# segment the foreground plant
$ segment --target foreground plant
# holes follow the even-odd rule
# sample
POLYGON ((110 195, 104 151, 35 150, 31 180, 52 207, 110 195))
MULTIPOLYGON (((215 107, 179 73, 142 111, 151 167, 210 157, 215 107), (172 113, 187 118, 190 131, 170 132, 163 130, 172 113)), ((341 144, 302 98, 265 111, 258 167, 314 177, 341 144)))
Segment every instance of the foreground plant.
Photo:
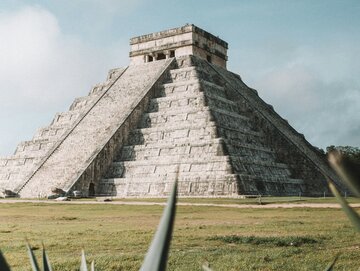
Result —
MULTIPOLYGON (((41 271, 41 270, 32 249, 29 244, 27 244, 28 252, 32 269, 34 271, 41 271)), ((43 246, 42 255, 43 271, 52 271, 52 269, 48 256, 44 247, 43 246)), ((83 250, 82 252, 80 268, 80 271, 88 271, 85 254, 83 250)), ((95 271, 95 265, 94 261, 92 261, 90 271, 95 271)), ((2 267, 0 264, 1 271, 3 271, 2 267)), ((5 271, 9 270, 10 271, 9 266, 7 270, 6 268, 5 271)))
POLYGON ((151 245, 148 251, 143 264, 140 271, 162 271, 166 270, 168 254, 172 237, 172 233, 176 211, 177 187, 177 182, 175 182, 171 195, 168 201, 160 222, 158 229, 155 235, 151 245))
MULTIPOLYGON (((139 271, 165 271, 167 267, 168 256, 172 235, 176 211, 177 191, 177 176, 176 180, 159 224, 158 228, 142 265, 139 271)), ((357 170, 359 169, 357 165, 350 164, 340 156, 335 156, 339 154, 332 154, 329 158, 331 164, 340 177, 345 179, 345 184, 347 185, 354 195, 360 195, 360 178, 357 170)), ((354 209, 350 207, 346 200, 341 196, 332 180, 328 178, 329 183, 329 187, 340 203, 343 209, 356 229, 360 231, 360 219, 359 215, 354 209)), ((31 265, 33 271, 39 271, 41 270, 31 247, 27 245, 31 265)), ((42 256, 42 271, 53 271, 45 249, 43 247, 42 256)), ((0 250, 0 271, 9 271, 11 270, 0 250)), ((88 271, 85 254, 82 250, 80 271, 88 271)), ((325 271, 332 271, 339 256, 336 256, 332 262, 326 267, 325 271)), ((202 267, 204 271, 212 271, 208 264, 204 264, 202 267)), ((91 271, 95 271, 95 263, 92 261, 90 269, 91 271)), ((273 240, 265 239, 261 241, 269 242, 273 240)), ((300 239, 307 242, 312 242, 312 240, 300 239)))
MULTIPOLYGON (((343 182, 351 192, 351 193, 360 198, 360 165, 344 156, 341 152, 335 150, 329 153, 329 157, 328 157, 330 164, 339 176, 343 182)), ((355 229, 360 233, 360 217, 358 213, 349 205, 345 198, 341 196, 334 183, 331 179, 327 177, 330 189, 342 207, 343 210, 348 217, 355 229)))
MULTIPOLYGON (((174 185, 161 219, 156 233, 142 265, 140 271, 165 271, 167 266, 167 261, 172 235, 176 211, 177 191, 177 180, 174 185)), ((39 264, 30 245, 27 244, 28 253, 31 265, 33 271, 52 271, 52 268, 44 246, 42 252, 42 270, 39 264)), ((5 258, 0 251, 0 271, 12 271, 7 263, 5 258)), ((80 271, 89 271, 86 262, 85 252, 82 251, 80 271)), ((91 271, 95 271, 95 264, 93 260, 90 269, 91 271)))

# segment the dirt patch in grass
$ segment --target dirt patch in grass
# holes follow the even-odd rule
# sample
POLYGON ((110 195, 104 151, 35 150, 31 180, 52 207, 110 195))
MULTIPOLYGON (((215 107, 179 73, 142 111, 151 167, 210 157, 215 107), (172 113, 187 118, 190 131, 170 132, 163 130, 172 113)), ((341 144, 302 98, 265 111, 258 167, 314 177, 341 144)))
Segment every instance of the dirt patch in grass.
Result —
POLYGON ((221 241, 225 243, 238 244, 266 245, 276 246, 279 247, 294 246, 296 247, 304 245, 313 244, 319 243, 321 240, 310 237, 291 236, 281 237, 276 237, 272 236, 270 237, 248 236, 228 235, 230 236, 217 236, 208 238, 208 240, 212 240, 221 241))
POLYGON ((58 220, 71 221, 79 219, 77 218, 79 217, 69 216, 62 216, 60 217, 56 217, 53 219, 58 220))

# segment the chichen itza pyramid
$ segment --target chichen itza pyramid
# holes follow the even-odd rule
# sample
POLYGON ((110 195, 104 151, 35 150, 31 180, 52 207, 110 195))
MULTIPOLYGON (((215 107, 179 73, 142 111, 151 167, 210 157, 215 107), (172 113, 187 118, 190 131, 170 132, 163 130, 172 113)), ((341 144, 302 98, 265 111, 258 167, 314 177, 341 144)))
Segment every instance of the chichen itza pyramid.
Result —
POLYGON ((39 129, 30 141, 21 142, 12 156, 0 159, 0 196, 18 196, 27 198, 42 197, 64 193, 68 195, 79 190, 86 196, 102 195, 120 197, 152 197, 167 195, 179 171, 179 196, 224 197, 234 197, 242 195, 315 195, 326 190, 326 182, 322 172, 337 180, 321 154, 297 132, 266 103, 258 96, 257 91, 245 85, 239 76, 226 69, 228 43, 193 25, 186 26, 137 37, 131 39, 130 64, 127 68, 110 70, 107 81, 94 87, 87 96, 76 98, 68 111, 57 114, 49 126, 39 129))

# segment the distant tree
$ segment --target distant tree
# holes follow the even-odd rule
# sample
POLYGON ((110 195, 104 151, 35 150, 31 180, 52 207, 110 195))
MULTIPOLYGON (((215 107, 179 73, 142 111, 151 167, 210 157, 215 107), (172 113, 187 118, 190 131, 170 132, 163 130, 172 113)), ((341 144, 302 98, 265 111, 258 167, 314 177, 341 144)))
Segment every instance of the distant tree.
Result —
POLYGON ((336 150, 340 152, 347 158, 351 160, 356 163, 360 164, 360 148, 356 147, 348 146, 337 146, 331 145, 326 148, 326 152, 327 154, 331 152, 332 151, 336 150))

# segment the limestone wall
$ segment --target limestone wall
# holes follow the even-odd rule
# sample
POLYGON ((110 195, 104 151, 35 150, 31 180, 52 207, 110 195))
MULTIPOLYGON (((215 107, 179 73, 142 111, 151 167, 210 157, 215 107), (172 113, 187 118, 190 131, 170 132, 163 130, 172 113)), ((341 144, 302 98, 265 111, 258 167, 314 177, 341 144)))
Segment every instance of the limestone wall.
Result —
POLYGON ((324 158, 311 144, 307 142, 303 135, 298 133, 295 129, 291 127, 287 121, 283 119, 274 111, 272 107, 267 104, 258 96, 256 91, 246 86, 242 81, 238 75, 229 72, 217 66, 210 65, 216 72, 224 78, 230 90, 236 92, 241 99, 245 106, 252 116, 252 122, 260 129, 264 131, 267 136, 265 138, 267 144, 276 150, 279 161, 285 161, 290 166, 293 178, 303 179, 306 187, 304 194, 311 195, 319 195, 328 190, 324 175, 325 174, 335 181, 341 190, 345 189, 336 175, 328 165, 324 158))
POLYGON ((14 155, 8 157, 0 158, 0 197, 5 190, 9 190, 16 192, 23 186, 32 174, 36 171, 46 158, 78 121, 98 99, 100 94, 104 92, 122 73, 125 69, 114 69, 109 72, 107 80, 103 83, 97 85, 90 91, 89 95, 75 99, 68 112, 57 113, 50 125, 39 129, 34 136, 32 140, 21 142, 17 147, 14 155))
POLYGON ((174 56, 178 57, 190 55, 194 55, 204 59, 222 67, 226 68, 227 52, 228 44, 219 38, 193 25, 186 25, 182 27, 159 32, 149 34, 133 38, 130 41, 131 50, 130 55, 131 65, 135 65, 147 62, 148 56, 151 56, 152 60, 151 61, 155 60, 158 53, 170 55, 170 51, 174 51, 174 56))
MULTIPOLYGON (((40 193, 47 196, 54 187, 67 191, 71 189, 76 182, 92 164, 98 165, 96 158, 98 155, 102 155, 102 151, 113 148, 114 146, 107 145, 121 125, 128 117, 128 115, 147 92, 151 86, 163 72, 171 61, 159 61, 129 68, 117 79, 109 89, 105 91, 91 108, 79 121, 46 159, 39 168, 29 179, 26 184, 20 191, 21 197, 32 197, 40 193)), ((97 171, 101 171, 102 167, 98 166, 97 171)), ((111 154, 111 152, 105 151, 105 154, 111 154)))

